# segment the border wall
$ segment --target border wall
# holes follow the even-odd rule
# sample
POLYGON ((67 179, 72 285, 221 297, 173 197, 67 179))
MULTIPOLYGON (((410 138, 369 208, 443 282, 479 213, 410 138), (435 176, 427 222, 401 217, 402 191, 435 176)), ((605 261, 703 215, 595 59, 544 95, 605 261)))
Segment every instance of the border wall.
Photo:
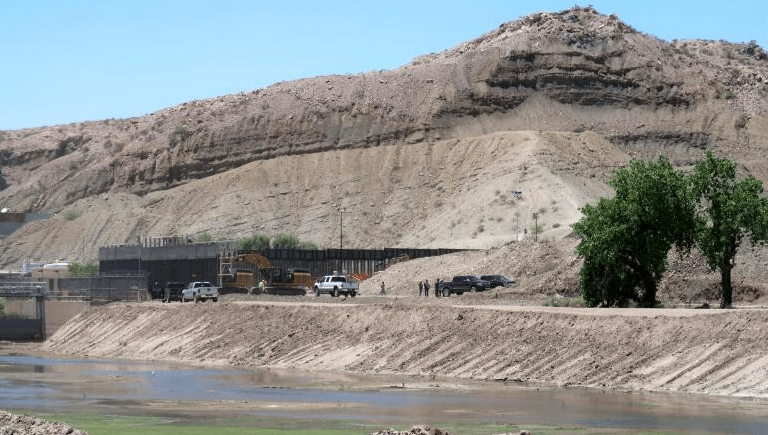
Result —
MULTIPOLYGON (((219 283, 219 255, 232 247, 232 242, 178 243, 159 244, 155 238, 139 245, 102 246, 99 250, 99 269, 102 274, 118 271, 142 271, 148 273, 148 284, 156 282, 160 285, 173 281, 188 283, 194 281, 207 281, 219 283)), ((270 260, 272 266, 287 269, 307 269, 314 278, 337 272, 348 274, 356 274, 363 273, 370 277, 377 271, 385 269, 390 263, 407 258, 412 259, 434 256, 463 251, 463 249, 420 249, 398 248, 372 249, 336 249, 304 250, 288 248, 272 248, 255 251, 270 260)))
POLYGON ((56 295, 61 299, 70 298, 77 298, 92 301, 137 301, 145 299, 149 283, 147 273, 138 273, 133 271, 125 274, 109 273, 100 273, 96 276, 61 278, 59 282, 59 290, 56 295))

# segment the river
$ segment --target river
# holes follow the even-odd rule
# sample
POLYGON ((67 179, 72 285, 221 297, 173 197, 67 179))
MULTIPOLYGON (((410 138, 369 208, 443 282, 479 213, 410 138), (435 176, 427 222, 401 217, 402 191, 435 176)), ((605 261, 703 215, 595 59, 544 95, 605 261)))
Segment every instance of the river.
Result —
POLYGON ((384 427, 442 422, 539 424, 584 427, 668 431, 672 433, 711 433, 768 434, 768 402, 757 399, 740 399, 664 393, 606 391, 575 388, 561 388, 449 379, 375 375, 359 375, 266 369, 205 368, 163 362, 75 359, 19 354, 1 354, 0 359, 0 410, 47 413, 94 413, 108 415, 152 415, 194 420, 202 415, 270 415, 288 418, 356 420, 380 424, 384 427))

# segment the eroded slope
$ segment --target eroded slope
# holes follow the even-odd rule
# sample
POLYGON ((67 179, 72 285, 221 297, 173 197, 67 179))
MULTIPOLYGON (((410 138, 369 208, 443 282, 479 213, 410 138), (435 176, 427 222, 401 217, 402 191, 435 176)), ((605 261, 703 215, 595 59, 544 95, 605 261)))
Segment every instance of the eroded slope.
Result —
POLYGON ((374 305, 259 303, 167 304, 112 304, 86 311, 68 323, 44 344, 44 350, 84 356, 174 360, 215 365, 284 367, 314 370, 339 370, 518 381, 606 388, 663 390, 724 395, 765 397, 768 393, 768 344, 762 339, 768 327, 768 313, 763 311, 637 310, 580 309, 574 310, 493 306, 479 307, 419 304, 411 297, 394 302, 374 305))

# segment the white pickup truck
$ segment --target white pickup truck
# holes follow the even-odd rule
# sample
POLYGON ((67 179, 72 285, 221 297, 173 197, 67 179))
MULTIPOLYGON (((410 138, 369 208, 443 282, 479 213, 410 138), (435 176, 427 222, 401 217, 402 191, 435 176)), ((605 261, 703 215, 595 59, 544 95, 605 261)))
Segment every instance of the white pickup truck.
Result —
POLYGON ((342 294, 348 296, 355 297, 359 290, 359 283, 353 280, 348 280, 344 275, 329 275, 325 276, 314 284, 314 293, 316 297, 323 293, 327 293, 334 297, 337 297, 342 294))
POLYGON ((191 301, 198 302, 202 300, 212 300, 213 302, 217 302, 219 295, 219 288, 214 286, 209 282, 192 282, 181 292, 181 302, 191 301))

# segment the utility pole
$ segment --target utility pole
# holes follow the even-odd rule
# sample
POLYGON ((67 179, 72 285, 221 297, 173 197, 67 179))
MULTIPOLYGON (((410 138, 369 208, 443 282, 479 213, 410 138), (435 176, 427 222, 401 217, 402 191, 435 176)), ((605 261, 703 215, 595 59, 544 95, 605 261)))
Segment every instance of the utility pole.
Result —
POLYGON ((341 208, 339 209, 340 213, 340 252, 343 248, 343 211, 341 208))
MULTIPOLYGON (((515 201, 515 206, 516 228, 516 241, 519 242, 519 220, 520 214, 519 214, 517 201, 515 201)), ((514 190, 510 192, 515 196, 515 198, 519 201, 522 197, 522 191, 518 191, 514 190)))
POLYGON ((538 213, 534 212, 533 214, 534 220, 535 218, 534 235, 534 241, 537 241, 537 236, 539 228, 538 227, 538 213))

